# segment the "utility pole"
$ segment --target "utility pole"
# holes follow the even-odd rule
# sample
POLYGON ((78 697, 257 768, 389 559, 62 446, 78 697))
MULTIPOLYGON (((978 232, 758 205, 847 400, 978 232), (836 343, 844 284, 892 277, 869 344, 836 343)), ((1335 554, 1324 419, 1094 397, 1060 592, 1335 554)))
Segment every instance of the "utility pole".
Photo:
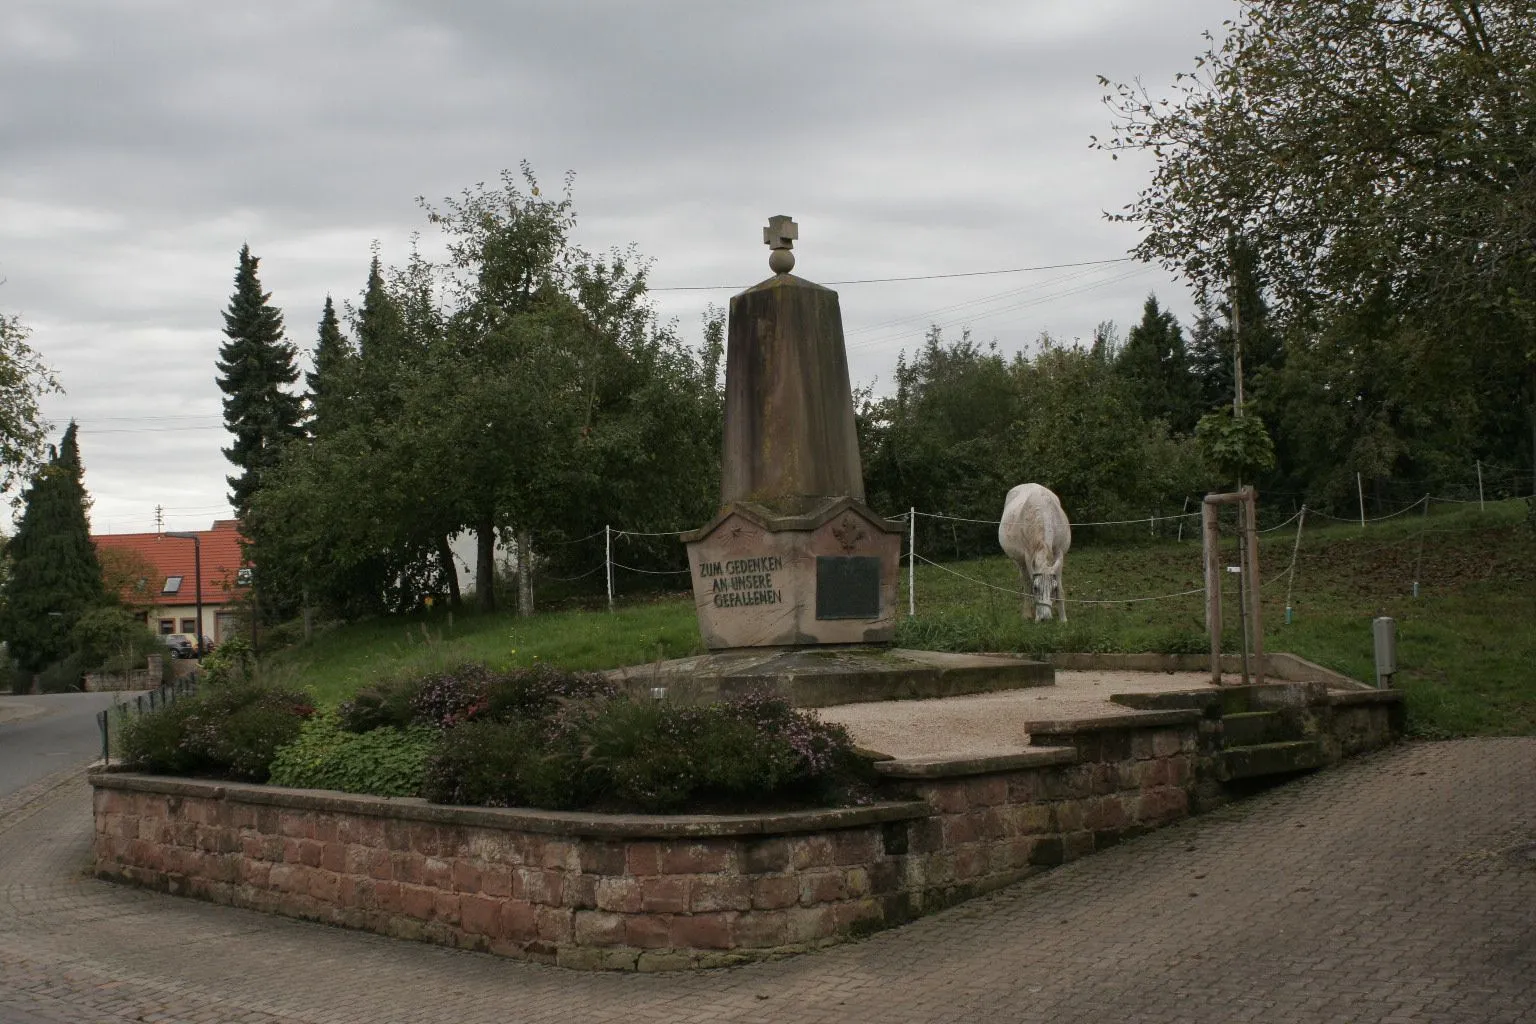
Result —
POLYGON ((194 544, 194 581, 196 617, 196 634, 195 638, 197 655, 199 660, 204 653, 203 634, 203 607, 201 581, 200 552, 200 535, 194 532, 172 532, 164 535, 171 538, 192 540, 194 544))

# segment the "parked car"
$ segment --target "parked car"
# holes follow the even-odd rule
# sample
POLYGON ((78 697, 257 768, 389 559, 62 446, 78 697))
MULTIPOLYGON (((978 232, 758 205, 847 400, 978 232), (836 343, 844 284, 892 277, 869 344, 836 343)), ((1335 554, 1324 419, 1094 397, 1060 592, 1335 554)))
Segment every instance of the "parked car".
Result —
POLYGON ((194 644, 185 634, 163 634, 161 638, 168 648, 173 658, 181 658, 188 659, 196 657, 196 650, 194 644))

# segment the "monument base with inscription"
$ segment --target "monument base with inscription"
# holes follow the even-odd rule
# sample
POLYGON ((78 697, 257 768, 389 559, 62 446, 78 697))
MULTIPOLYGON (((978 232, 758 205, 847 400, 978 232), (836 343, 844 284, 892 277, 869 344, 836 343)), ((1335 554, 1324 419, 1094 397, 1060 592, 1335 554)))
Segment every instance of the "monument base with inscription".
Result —
POLYGON ((710 650, 775 646, 889 643, 893 638, 902 526, 883 519, 850 497, 827 500, 800 515, 783 515, 755 502, 735 501, 704 527, 685 536, 701 633, 710 650))

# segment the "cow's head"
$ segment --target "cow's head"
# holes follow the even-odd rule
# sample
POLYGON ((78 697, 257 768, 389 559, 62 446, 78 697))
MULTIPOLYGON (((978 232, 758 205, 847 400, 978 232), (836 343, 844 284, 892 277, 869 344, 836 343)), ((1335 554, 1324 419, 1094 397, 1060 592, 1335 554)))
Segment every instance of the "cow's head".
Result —
POLYGON ((1035 621, 1050 621, 1053 617, 1053 609, 1052 604, 1055 587, 1055 574, 1051 572, 1038 572, 1031 575, 1031 580, 1035 609, 1035 621))

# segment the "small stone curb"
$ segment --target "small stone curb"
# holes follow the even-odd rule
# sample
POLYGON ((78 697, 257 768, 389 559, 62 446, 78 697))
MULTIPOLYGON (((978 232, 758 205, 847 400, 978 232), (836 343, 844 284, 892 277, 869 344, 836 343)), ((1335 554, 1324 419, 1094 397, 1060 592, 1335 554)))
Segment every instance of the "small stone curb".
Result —
POLYGON ((1012 771, 1061 764, 1075 763, 1078 756, 1074 747, 1033 747, 1025 750, 1003 754, 948 758, 926 757, 894 759, 878 762, 874 768, 883 776, 902 779, 936 779, 1012 771))
POLYGON ((1130 711, 1120 714, 1070 719, 1048 720, 1026 722, 1024 728, 1030 736, 1053 735, 1064 735, 1129 728, 1133 729, 1180 725, 1197 723, 1204 715, 1197 709, 1176 709, 1153 711, 1130 711))

